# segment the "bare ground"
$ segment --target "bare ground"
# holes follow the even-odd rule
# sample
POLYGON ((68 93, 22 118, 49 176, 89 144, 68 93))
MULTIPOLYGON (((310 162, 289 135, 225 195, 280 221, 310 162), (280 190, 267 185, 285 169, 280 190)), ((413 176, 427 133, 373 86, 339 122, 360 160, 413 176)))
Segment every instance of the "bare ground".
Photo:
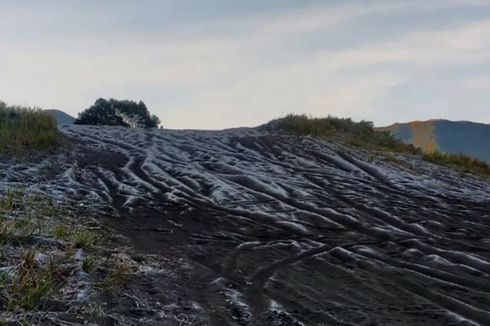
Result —
MULTIPOLYGON (((77 200, 98 210, 114 233, 113 245, 130 246, 139 270, 122 291, 99 299, 106 303, 105 312, 113 317, 99 323, 130 325, 490 325, 490 182, 422 162, 414 157, 370 153, 309 138, 293 138, 259 133, 254 130, 234 130, 218 132, 172 131, 132 131, 127 129, 71 126, 63 130, 75 143, 70 155, 57 158, 61 172, 44 181, 35 179, 30 183, 40 190, 77 200)), ((17 177, 26 176, 29 170, 18 169, 17 177)))

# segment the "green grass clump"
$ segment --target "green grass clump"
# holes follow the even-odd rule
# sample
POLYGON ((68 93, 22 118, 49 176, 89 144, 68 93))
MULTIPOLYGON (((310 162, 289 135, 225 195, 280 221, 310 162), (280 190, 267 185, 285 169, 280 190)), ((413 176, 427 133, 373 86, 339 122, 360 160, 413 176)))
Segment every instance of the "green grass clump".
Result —
POLYGON ((54 237, 57 239, 63 240, 67 238, 69 234, 67 229, 64 224, 59 224, 54 227, 53 232, 54 237))
POLYGON ((289 134, 301 136, 310 136, 342 141, 350 145, 367 149, 378 150, 386 150, 420 155, 421 151, 396 139, 391 133, 374 130, 373 123, 368 121, 355 122, 348 118, 346 119, 329 116, 325 118, 314 118, 303 115, 296 115, 290 114, 285 117, 271 121, 267 127, 289 134))
POLYGON ((89 230, 81 229, 76 231, 73 235, 73 244, 75 248, 82 249, 87 249, 91 248, 95 244, 97 240, 97 236, 92 232, 89 230))
POLYGON ((85 273, 90 273, 94 268, 95 264, 95 260, 93 256, 89 256, 85 258, 84 258, 81 265, 82 269, 85 273))
POLYGON ((21 256, 21 261, 18 267, 9 289, 8 306, 11 310, 15 310, 19 307, 30 310, 38 306, 43 298, 47 296, 55 287, 54 285, 55 281, 54 274, 51 269, 54 267, 46 268, 39 267, 36 263, 35 258, 36 250, 34 247, 23 252, 21 256))
POLYGON ((473 173, 481 175, 490 176, 490 165, 483 161, 461 154, 454 154, 442 153, 437 151, 430 153, 423 153, 422 158, 426 161, 442 165, 450 166, 456 168, 464 173, 473 173))
POLYGON ((121 255, 112 255, 106 262, 106 275, 104 279, 100 284, 100 288, 105 291, 122 286, 127 283, 130 277, 134 271, 134 267, 128 259, 121 255))
POLYGON ((4 103, 0 101, 0 153, 11 152, 16 152, 30 150, 43 150, 52 148, 58 146, 60 142, 60 135, 58 131, 56 122, 53 117, 45 113, 39 109, 27 108, 15 106, 8 106, 4 103))

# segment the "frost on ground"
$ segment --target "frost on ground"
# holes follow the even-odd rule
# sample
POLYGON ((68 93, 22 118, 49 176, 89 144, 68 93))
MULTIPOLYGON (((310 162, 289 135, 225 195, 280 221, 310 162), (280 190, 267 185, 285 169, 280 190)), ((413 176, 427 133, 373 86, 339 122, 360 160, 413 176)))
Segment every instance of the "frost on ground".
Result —
POLYGON ((114 315, 107 314, 96 316, 91 312, 92 306, 103 303, 101 297, 115 290, 121 283, 124 277, 129 276, 131 259, 121 250, 116 254, 104 247, 102 238, 107 235, 101 228, 101 222, 83 214, 78 207, 75 211, 70 205, 53 202, 51 198, 35 193, 27 193, 22 190, 9 188, 0 197, 0 324, 5 325, 56 325, 75 320, 86 322, 96 321, 100 324, 114 319, 114 315))
POLYGON ((273 135, 253 129, 239 129, 213 132, 203 131, 140 130, 112 127, 67 126, 62 130, 75 144, 70 152, 31 163, 3 164, 0 188, 13 183, 102 213, 111 211, 107 224, 122 236, 120 242, 133 248, 135 261, 140 265, 135 278, 127 285, 124 296, 112 299, 109 310, 121 317, 120 322, 153 325, 264 325, 490 325, 490 182, 403 155, 373 153, 308 137, 301 138, 273 135))

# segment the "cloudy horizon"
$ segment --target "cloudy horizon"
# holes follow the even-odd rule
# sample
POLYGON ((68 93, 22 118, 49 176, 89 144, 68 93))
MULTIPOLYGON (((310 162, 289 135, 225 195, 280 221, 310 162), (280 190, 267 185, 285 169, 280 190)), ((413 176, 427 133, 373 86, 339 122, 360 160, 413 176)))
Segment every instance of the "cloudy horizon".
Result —
POLYGON ((405 121, 434 119, 465 120, 490 123, 490 0, 377 1, 259 1, 182 0, 168 1, 47 1, 1 1, 0 26, 0 100, 15 104, 62 110, 74 116, 101 97, 144 101, 152 113, 159 115, 164 126, 170 128, 215 129, 257 125, 287 113, 304 113, 316 116, 332 115, 372 121, 379 126, 405 121))

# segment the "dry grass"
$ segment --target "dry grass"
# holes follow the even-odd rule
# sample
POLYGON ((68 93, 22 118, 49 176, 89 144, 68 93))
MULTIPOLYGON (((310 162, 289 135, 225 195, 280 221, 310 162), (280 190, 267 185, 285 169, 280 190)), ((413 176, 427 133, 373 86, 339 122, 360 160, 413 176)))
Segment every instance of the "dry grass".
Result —
POLYGON ((13 106, 8 106, 4 103, 0 101, 0 153, 9 152, 20 152, 34 150, 43 150, 55 147, 60 144, 60 135, 58 131, 56 121, 49 115, 38 109, 28 108, 13 106))
POLYGON ((332 140, 339 140, 350 145, 366 149, 374 150, 391 151, 413 154, 420 154, 421 151, 396 139, 388 132, 383 132, 375 131, 372 122, 367 121, 355 122, 350 119, 346 119, 329 116, 325 118, 315 118, 304 115, 294 115, 290 114, 283 118, 273 120, 265 126, 288 134, 303 136, 309 136, 325 138, 332 140))

